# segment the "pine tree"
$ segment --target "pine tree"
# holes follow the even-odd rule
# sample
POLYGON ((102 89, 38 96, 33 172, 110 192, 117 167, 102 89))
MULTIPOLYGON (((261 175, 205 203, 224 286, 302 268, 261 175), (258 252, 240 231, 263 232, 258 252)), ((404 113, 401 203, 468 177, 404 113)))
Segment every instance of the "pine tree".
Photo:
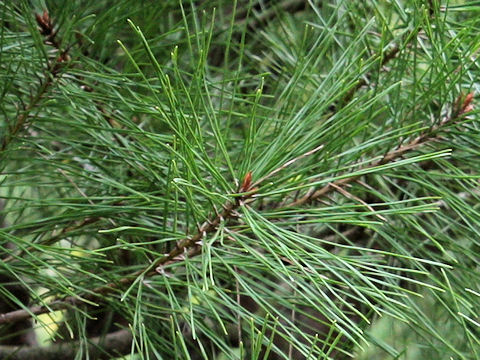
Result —
POLYGON ((480 255, 479 228, 480 128, 475 107, 480 69, 477 64, 480 19, 478 2, 427 0, 351 1, 248 0, 182 1, 26 1, 1 0, 0 50, 0 170, 3 225, 0 230, 0 359, 394 359, 480 359, 480 255))

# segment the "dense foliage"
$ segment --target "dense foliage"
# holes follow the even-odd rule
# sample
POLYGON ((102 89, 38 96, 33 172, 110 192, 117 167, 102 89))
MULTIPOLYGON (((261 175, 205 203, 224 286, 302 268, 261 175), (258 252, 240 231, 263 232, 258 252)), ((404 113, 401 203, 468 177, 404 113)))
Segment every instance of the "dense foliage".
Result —
POLYGON ((480 75, 478 63, 480 6, 477 1, 401 0, 367 1, 169 0, 0 1, 0 192, 4 222, 0 232, 0 359, 107 359, 124 356, 130 359, 480 359, 480 254, 479 229, 480 125, 475 107, 480 75))

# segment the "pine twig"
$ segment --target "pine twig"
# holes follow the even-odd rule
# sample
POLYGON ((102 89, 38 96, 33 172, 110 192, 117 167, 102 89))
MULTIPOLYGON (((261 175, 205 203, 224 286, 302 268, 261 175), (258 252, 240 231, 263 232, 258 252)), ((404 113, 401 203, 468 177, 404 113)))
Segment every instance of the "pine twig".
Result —
POLYGON ((67 50, 61 52, 60 43, 56 38, 57 31, 54 30, 54 26, 48 12, 45 10, 42 15, 38 14, 34 14, 39 28, 39 33, 45 37, 45 42, 52 45, 59 53, 59 56, 53 61, 49 61, 44 75, 44 79, 40 79, 40 85, 35 96, 31 99, 29 103, 18 116, 13 127, 10 129, 9 133, 5 136, 0 145, 0 155, 3 155, 9 145, 14 138, 25 126, 30 114, 37 106, 48 90, 53 84, 55 79, 60 77, 60 69, 70 58, 67 50))
MULTIPOLYGON (((202 239, 209 233, 213 232, 222 222, 232 216, 236 209, 242 205, 245 201, 253 197, 257 190, 253 185, 259 185, 259 181, 252 183, 250 171, 245 177, 238 193, 243 195, 232 202, 226 204, 223 211, 211 220, 204 223, 194 236, 185 238, 179 241, 169 253, 157 259, 149 266, 119 280, 94 289, 88 294, 82 297, 78 296, 70 296, 60 300, 56 300, 45 306, 36 306, 7 313, 0 314, 0 324, 15 322, 23 320, 35 315, 46 313, 54 310, 65 309, 86 302, 92 302, 124 286, 130 285, 136 281, 139 276, 150 277, 159 273, 163 273, 163 267, 192 256, 199 254, 201 250, 202 239)), ((458 120, 465 114, 473 109, 473 93, 469 93, 463 100, 460 96, 452 109, 451 115, 446 117, 427 132, 421 134, 408 143, 388 152, 382 158, 363 168, 363 170, 372 168, 392 162, 409 151, 413 150, 422 145, 439 138, 437 134, 444 126, 458 120)), ((341 179, 327 185, 322 188, 284 206, 286 207, 296 207, 305 205, 358 179, 361 175, 357 175, 341 179)), ((321 147, 316 148, 285 164, 290 164, 300 158, 313 153, 321 147)), ((262 179, 262 181, 287 166, 283 165, 262 179)))
MULTIPOLYGON (((408 143, 388 152, 380 159, 360 169, 365 170, 370 169, 390 163, 396 160, 408 152, 415 149, 424 144, 438 139, 438 133, 442 128, 448 124, 453 123, 461 119, 463 115, 469 112, 473 109, 473 100, 474 94, 470 93, 463 100, 460 95, 453 107, 451 114, 447 116, 427 131, 419 135, 408 143)), ((285 205, 283 207, 298 207, 314 201, 330 193, 335 191, 358 179, 361 175, 352 176, 340 179, 328 184, 322 188, 308 194, 299 199, 285 205)))
MULTIPOLYGON (((47 347, 43 346, 0 346, 0 359, 19 360, 72 360, 78 358, 77 353, 79 348, 84 346, 83 341, 75 341, 71 342, 67 342, 52 344, 47 347)), ((131 350, 132 334, 128 328, 110 333, 104 336, 94 337, 88 340, 88 353, 90 358, 99 359, 110 359, 114 356, 120 356, 128 354, 131 350)))
POLYGON ((108 294, 109 294, 122 287, 130 285, 136 281, 140 276, 149 277, 163 272, 163 267, 182 260, 187 256, 196 256, 201 250, 201 244, 206 235, 216 230, 220 223, 233 216, 236 209, 255 194, 255 189, 252 190, 252 176, 250 171, 246 175, 238 192, 239 196, 233 201, 226 203, 223 211, 215 216, 212 220, 208 221, 201 225, 197 232, 194 236, 185 238, 179 241, 171 251, 162 257, 158 258, 152 263, 140 270, 124 277, 117 281, 95 288, 89 293, 83 296, 69 296, 61 300, 55 300, 46 305, 40 306, 35 306, 2 314, 0 314, 0 324, 17 322, 31 317, 37 315, 57 310, 65 309, 88 302, 93 302, 108 294))
MULTIPOLYGON (((94 289, 85 296, 70 296, 60 300, 56 300, 47 305, 30 307, 0 315, 0 324, 14 322, 54 310, 65 309, 85 302, 97 300, 102 296, 111 293, 123 286, 127 286, 135 282, 140 275, 148 277, 162 272, 164 266, 183 260, 185 256, 193 256, 199 253, 201 249, 201 243, 206 234, 213 232, 223 221, 232 216, 236 209, 246 200, 251 199, 255 191, 248 192, 252 187, 261 181, 251 184, 251 176, 247 175, 238 193, 244 195, 226 204, 222 212, 202 225, 194 236, 181 239, 169 253, 157 259, 145 268, 122 278, 118 281, 94 289)), ((407 152, 435 139, 432 135, 448 123, 457 120, 461 115, 470 111, 473 94, 469 94, 460 109, 442 121, 428 132, 420 135, 409 143, 389 152, 381 159, 364 168, 365 169, 376 167, 393 161, 407 152)), ((328 185, 285 206, 287 207, 300 206, 317 199, 326 194, 334 191, 336 187, 341 187, 358 179, 358 175, 335 181, 333 186, 328 185)), ((384 56, 382 60, 382 65, 396 57, 400 50, 396 46, 392 51, 384 56)), ((283 165, 265 177, 262 181, 302 157, 319 149, 319 147, 283 165)), ((363 85, 355 86, 355 91, 359 89, 363 85)), ((40 93, 37 103, 44 94, 40 93)), ((34 101, 31 109, 36 105, 34 101)))

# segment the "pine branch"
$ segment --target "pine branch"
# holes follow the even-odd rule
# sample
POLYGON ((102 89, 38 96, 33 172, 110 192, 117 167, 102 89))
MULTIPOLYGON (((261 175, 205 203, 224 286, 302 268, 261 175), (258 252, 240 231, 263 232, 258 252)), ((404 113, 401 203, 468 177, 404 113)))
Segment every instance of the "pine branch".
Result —
MULTIPOLYGON (((248 173, 239 191, 240 196, 234 201, 226 204, 222 213, 218 214, 210 221, 205 222, 198 230, 194 236, 180 240, 168 254, 156 260, 145 268, 122 278, 118 281, 93 289, 90 293, 83 296, 70 296, 62 300, 56 300, 45 306, 36 306, 7 313, 0 314, 0 324, 15 322, 23 320, 32 316, 67 308, 86 302, 92 302, 122 287, 130 285, 136 281, 139 276, 150 277, 163 272, 163 267, 170 264, 184 260, 186 256, 190 257, 200 254, 202 242, 206 235, 215 231, 220 223, 233 216, 236 209, 249 199, 253 198, 258 189, 252 187, 260 185, 260 182, 251 183, 251 174, 248 173)), ((419 135, 408 143, 388 152, 379 160, 361 169, 365 170, 370 169, 393 162, 408 152, 414 150, 423 145, 439 138, 439 133, 446 125, 452 125, 463 118, 462 116, 472 110, 473 92, 463 99, 459 97, 457 104, 452 110, 451 115, 446 117, 428 131, 419 135)), ((360 175, 340 179, 314 192, 309 193, 303 197, 284 206, 285 207, 300 207, 312 202, 329 193, 333 192, 358 179, 360 175)), ((262 181, 279 171, 274 170, 271 174, 267 175, 262 181)), ((293 164, 298 159, 293 159, 286 164, 293 164)), ((314 152, 312 151, 299 157, 300 158, 314 152)), ((288 165, 284 165, 277 170, 281 170, 288 165)))
MULTIPOLYGON (((360 168, 359 171, 371 169, 393 162, 408 152, 414 150, 420 146, 439 139, 439 133, 445 126, 453 124, 462 119, 462 116, 472 110, 473 93, 470 93, 463 99, 459 97, 450 114, 426 131, 413 139, 408 143, 388 152, 380 159, 367 166, 360 168)), ((358 179, 362 175, 358 175, 340 179, 317 190, 306 194, 301 198, 283 206, 284 207, 299 207, 316 200, 330 193, 335 191, 358 179)))
POLYGON ((235 210, 254 195, 256 190, 251 188, 251 173, 247 173, 238 193, 239 196, 232 202, 225 204, 224 209, 221 213, 216 215, 213 219, 204 223, 198 230, 194 236, 185 238, 177 242, 175 246, 169 253, 153 262, 143 269, 122 278, 115 282, 93 289, 90 293, 83 296, 70 296, 60 300, 56 300, 44 306, 35 306, 25 309, 14 311, 0 315, 0 324, 16 322, 29 318, 33 316, 57 310, 66 309, 87 302, 93 302, 99 300, 101 296, 104 296, 122 287, 130 285, 136 281, 140 276, 149 277, 163 272, 163 267, 170 264, 184 260, 186 256, 195 256, 201 251, 202 240, 206 235, 215 231, 220 224, 235 214, 235 210))
MULTIPOLYGON (((299 160, 314 153, 323 148, 323 144, 314 149, 287 162, 262 178, 257 180, 251 187, 254 188, 267 179, 299 160)), ((44 245, 49 245, 59 240, 72 230, 75 230, 84 226, 100 220, 99 218, 87 218, 75 225, 62 229, 62 231, 44 243, 44 245)), ((358 81, 357 85, 348 92, 339 102, 339 103, 344 105, 350 101, 356 92, 360 90, 364 86, 368 84, 363 78, 358 81)), ((385 54, 381 54, 381 67, 385 66, 385 65, 399 54, 400 48, 397 44, 394 44, 391 50, 390 50, 385 54)), ((98 110, 106 120, 109 123, 113 126, 115 123, 115 119, 104 110, 101 103, 95 100, 95 105, 98 110)), ((9 262, 21 255, 20 253, 16 255, 11 255, 4 259, 5 262, 9 262)), ((82 87, 83 90, 87 92, 93 92, 95 89, 88 87, 82 87)), ((287 0, 284 5, 289 6, 297 3, 294 0, 291 5, 287 0)), ((44 11, 44 18, 46 14, 49 23, 51 21, 48 17, 48 13, 44 11)), ((33 249, 33 247, 29 247, 21 253, 33 249)), ((56 32, 48 32, 45 34, 52 34, 56 35, 56 32)), ((41 28, 43 29, 44 25, 39 22, 41 28)), ((49 38, 48 42, 52 43, 52 39, 49 38)), ((116 138, 119 144, 122 143, 116 138)), ((49 26, 53 29, 53 24, 49 26)), ((368 79, 372 75, 367 75, 368 79)))
POLYGON ((61 69, 71 60, 68 51, 69 50, 61 51, 60 46, 60 42, 56 40, 57 30, 54 30, 54 26, 48 12, 45 10, 43 14, 35 14, 36 20, 39 27, 39 31, 45 38, 45 42, 52 45, 60 55, 53 61, 49 59, 47 63, 47 67, 40 82, 35 95, 18 116, 13 127, 10 129, 9 133, 5 136, 0 145, 0 155, 4 155, 4 154, 12 140, 24 129, 32 112, 46 95, 49 89, 62 75, 61 69))
POLYGON ((131 353, 132 334, 130 330, 124 329, 102 336, 90 338, 87 344, 83 341, 65 342, 57 343, 47 346, 0 346, 0 359, 19 360, 73 360, 78 358, 78 351, 82 348, 89 354, 90 358, 97 359, 110 359, 114 357, 122 356, 131 353))
MULTIPOLYGON (((124 2, 100 19, 88 16, 98 8, 85 6, 77 20, 82 28, 81 37, 108 56, 109 63, 100 63, 83 51, 65 78, 50 51, 45 68, 32 64, 40 78, 22 112, 16 110, 16 93, 27 94, 5 86, 7 105, 1 110, 13 120, 2 126, 9 132, 0 142, 0 158, 10 161, 2 186, 10 201, 4 212, 11 224, 2 231, 11 247, 6 250, 3 272, 36 295, 32 308, 4 285, 2 295, 12 306, 0 310, 0 327, 59 309, 68 309, 62 328, 72 325, 73 334, 84 341, 68 343, 77 357, 84 353, 100 358, 86 343, 109 349, 109 345, 97 343, 91 328, 100 327, 112 338, 111 314, 131 321, 139 359, 152 350, 182 358, 201 351, 203 358, 228 357, 233 353, 230 335, 235 332, 244 345, 252 345, 251 358, 268 342, 278 356, 300 357, 296 355, 342 358, 346 354, 357 354, 369 328, 375 332, 374 314, 410 323, 456 356, 479 343, 465 322, 475 319, 474 297, 462 293, 477 277, 461 256, 478 263, 475 234, 479 218, 473 203, 478 196, 476 164, 478 125, 461 119, 473 109, 473 92, 448 106, 453 89, 476 84, 477 68, 469 65, 474 53, 462 27, 455 24, 464 5, 438 19, 435 1, 412 5, 401 1, 394 10, 363 3, 305 3, 305 11, 273 19, 277 8, 295 12, 303 6, 296 0, 273 4, 242 3, 238 11, 226 3, 216 18, 197 14, 197 8, 208 9, 208 1, 175 10, 175 2, 164 2, 173 13, 153 36, 148 7, 132 11, 124 2), (444 337, 431 326, 420 308, 431 301, 442 308, 467 340, 444 337), (451 141, 452 157, 437 160, 445 151, 430 154, 431 143, 451 141), (248 93, 262 70, 273 72, 255 98, 248 93), (139 23, 141 41, 123 32, 125 17, 139 23), (130 62, 119 52, 106 50, 114 35, 126 45, 130 62), (230 181, 250 168, 259 170, 255 180, 249 172, 236 192, 230 181), (21 143, 24 153, 8 149, 13 140, 21 138, 23 130, 32 134, 21 143), (239 32, 238 15, 253 13, 261 7, 260 21, 249 15, 239 32), (422 118, 434 121, 430 127, 415 128, 422 118), (353 200, 328 202, 331 193, 353 200), (38 295, 36 287, 46 288, 53 299, 38 295), (108 220, 115 227, 94 234, 108 220), (443 200, 425 203, 432 191, 443 200), (375 21, 365 20, 369 10, 375 11, 375 21), (320 165, 311 157, 321 148, 320 165), (319 200, 328 207, 309 206, 319 200), (60 77, 66 86, 53 86, 60 77), (122 202, 117 209, 111 204, 119 198, 122 202), (247 296, 255 307, 244 306, 247 296), (355 192, 355 183, 367 192, 355 192), (209 60, 211 50, 219 63, 209 60), (272 48, 265 48, 263 40, 271 42, 272 48), (386 49, 375 56, 375 48, 386 49), (225 204, 219 213, 214 206, 225 204), (368 87, 366 95, 356 94, 368 87)), ((17 46, 42 45, 30 21, 31 36, 14 32, 0 33, 0 44, 15 65, 17 46)), ((47 12, 35 16, 43 41, 57 55, 62 53, 56 29, 47 12)), ((42 60, 28 49, 19 56, 26 70, 1 66, 13 86, 29 84, 30 60, 42 60)), ((24 349, 23 358, 36 356, 37 348, 0 348, 0 358, 24 349)), ((58 23, 70 25, 70 9, 57 12, 58 23)), ((62 26, 62 39, 79 38, 71 26, 62 26)), ((22 13, 13 9, 11 17, 23 30, 22 13)), ((53 343, 54 359, 63 350, 53 343)), ((124 341, 126 354, 133 338, 124 341)))

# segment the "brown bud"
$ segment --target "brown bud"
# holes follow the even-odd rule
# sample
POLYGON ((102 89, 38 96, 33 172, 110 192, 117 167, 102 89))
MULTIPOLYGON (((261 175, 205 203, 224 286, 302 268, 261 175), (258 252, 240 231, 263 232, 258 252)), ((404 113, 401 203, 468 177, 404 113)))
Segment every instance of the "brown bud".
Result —
POLYGON ((460 113, 466 113, 472 110, 473 110, 473 106, 472 102, 474 97, 474 92, 468 93, 464 100, 460 113))
POLYGON ((36 21, 40 28, 40 33, 45 36, 48 36, 52 34, 53 30, 53 25, 49 16, 49 13, 45 9, 42 15, 38 14, 35 14, 36 21))
POLYGON ((252 178, 252 173, 250 170, 245 176, 242 184, 240 188, 240 191, 243 192, 248 191, 250 187, 252 178))

